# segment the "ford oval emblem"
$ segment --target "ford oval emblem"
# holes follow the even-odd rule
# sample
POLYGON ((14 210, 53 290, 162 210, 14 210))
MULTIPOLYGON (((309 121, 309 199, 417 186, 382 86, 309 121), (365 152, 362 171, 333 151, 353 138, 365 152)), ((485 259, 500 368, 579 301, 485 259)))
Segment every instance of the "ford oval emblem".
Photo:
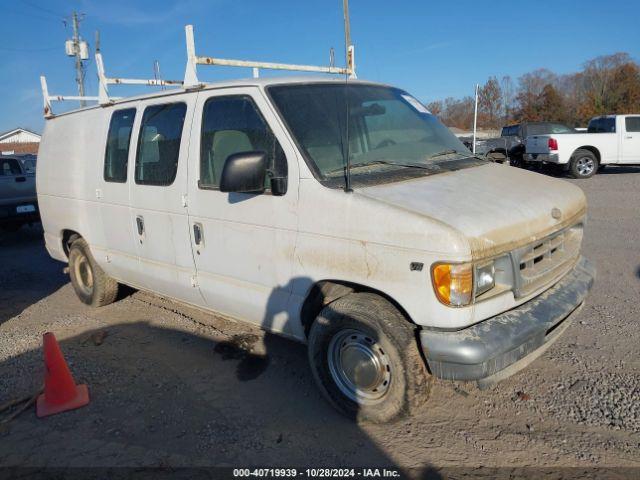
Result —
POLYGON ((562 214, 561 210, 557 208, 553 208, 551 212, 551 215, 554 219, 559 220, 561 219, 562 215, 562 214))

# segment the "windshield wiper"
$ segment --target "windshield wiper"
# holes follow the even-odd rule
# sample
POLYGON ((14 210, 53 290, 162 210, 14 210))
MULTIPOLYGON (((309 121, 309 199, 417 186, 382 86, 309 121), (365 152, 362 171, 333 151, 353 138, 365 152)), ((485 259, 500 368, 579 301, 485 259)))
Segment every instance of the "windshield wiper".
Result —
POLYGON ((428 156, 427 159, 437 158, 438 157, 455 154, 463 155, 465 154, 454 149, 447 149, 449 150, 444 150, 428 156))
MULTIPOLYGON (((351 166, 351 170, 366 167, 373 165, 380 165, 378 164, 397 166, 407 168, 414 168, 433 171, 436 170, 440 170, 441 167, 437 165, 418 164, 412 163, 403 163, 391 162, 384 160, 378 160, 374 161, 352 165, 351 166)), ((327 171, 325 174, 330 174, 335 173, 346 170, 346 166, 345 166, 327 171)))

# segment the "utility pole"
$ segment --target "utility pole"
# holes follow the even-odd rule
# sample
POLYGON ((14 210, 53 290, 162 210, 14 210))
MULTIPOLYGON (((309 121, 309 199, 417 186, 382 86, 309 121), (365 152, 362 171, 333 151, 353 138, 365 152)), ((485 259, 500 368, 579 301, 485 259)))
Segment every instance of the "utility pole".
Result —
MULTIPOLYGON (((75 55, 76 81, 78 85, 78 90, 79 96, 83 97, 85 96, 84 89, 84 74, 81 56, 80 53, 79 22, 77 12, 73 11, 73 39, 75 55)), ((84 100, 80 100, 80 106, 82 107, 86 106, 84 100)))
MULTIPOLYGON (((84 86, 84 73, 83 60, 88 59, 88 48, 87 43, 81 40, 79 29, 80 18, 75 10, 72 14, 72 20, 73 36, 72 40, 66 42, 66 49, 67 55, 75 57, 76 81, 78 88, 78 93, 80 97, 85 97, 84 86)), ((85 101, 80 99, 80 106, 85 107, 85 101)))

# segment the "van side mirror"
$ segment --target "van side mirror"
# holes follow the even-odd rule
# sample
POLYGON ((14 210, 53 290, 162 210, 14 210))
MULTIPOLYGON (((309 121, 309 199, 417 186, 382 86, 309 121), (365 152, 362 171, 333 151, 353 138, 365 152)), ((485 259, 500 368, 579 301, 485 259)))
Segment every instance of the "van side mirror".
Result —
POLYGON ((265 152, 259 151, 251 151, 249 152, 242 152, 230 155, 226 159, 221 176, 219 189, 223 192, 254 193, 264 193, 265 189, 265 182, 267 171, 267 156, 265 152))

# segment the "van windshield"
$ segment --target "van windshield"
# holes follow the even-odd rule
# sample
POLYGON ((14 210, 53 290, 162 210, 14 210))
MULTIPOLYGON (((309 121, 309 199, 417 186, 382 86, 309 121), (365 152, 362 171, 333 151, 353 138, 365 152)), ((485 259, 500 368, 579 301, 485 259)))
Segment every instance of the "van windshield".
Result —
POLYGON ((376 172, 403 169, 413 169, 425 172, 443 169, 442 165, 472 157, 471 152, 417 100, 402 90, 388 87, 359 84, 323 84, 286 85, 269 87, 268 91, 315 174, 322 180, 344 178, 348 154, 351 160, 352 175, 364 175, 376 172))

